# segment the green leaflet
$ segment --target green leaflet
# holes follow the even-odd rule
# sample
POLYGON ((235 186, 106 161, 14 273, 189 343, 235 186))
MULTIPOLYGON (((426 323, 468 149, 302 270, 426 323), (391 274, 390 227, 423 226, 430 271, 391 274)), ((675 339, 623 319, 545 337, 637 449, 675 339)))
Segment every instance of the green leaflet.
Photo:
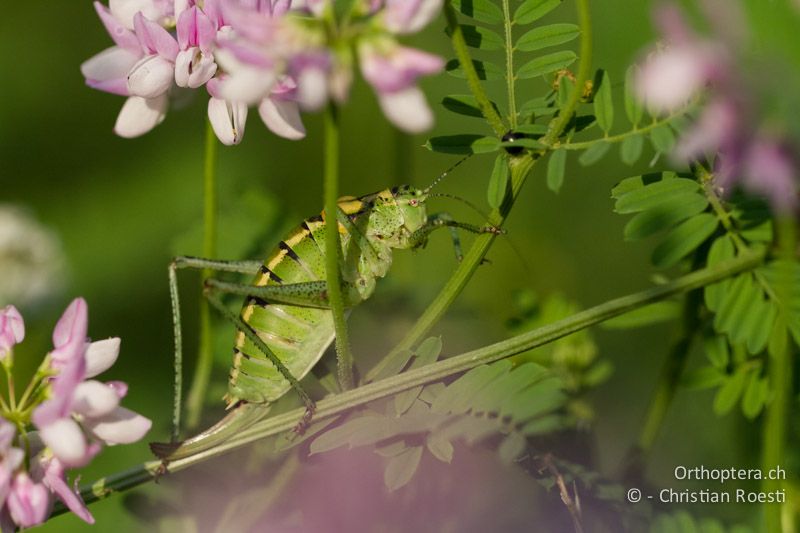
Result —
POLYGON ((550 190, 557 193, 560 189, 563 183, 565 172, 567 150, 563 149, 558 149, 550 153, 547 168, 547 185, 550 190))
POLYGON ((607 135, 613 126, 614 112, 611 84, 607 71, 601 69, 595 79, 596 88, 593 102, 595 116, 598 124, 602 131, 607 135))
POLYGON ((509 187, 509 169, 505 154, 499 154, 495 160, 487 191, 487 199, 490 207, 497 209, 501 206, 507 194, 509 187))
MULTIPOLYGON (((485 27, 470 25, 460 25, 466 44, 470 47, 489 51, 500 50, 504 49, 505 45, 504 39, 496 32, 485 27)), ((448 28, 445 33, 452 35, 448 28)))
MULTIPOLYGON (((724 235, 713 242, 707 258, 707 266, 711 267, 722 262, 735 258, 735 246, 730 236, 724 235)), ((706 305, 711 311, 717 311, 720 301, 732 282, 729 280, 725 280, 708 286, 704 290, 704 297, 706 305)))
POLYGON ((453 7, 458 11, 464 15, 484 23, 491 24, 499 24, 503 22, 503 13, 499 6, 490 0, 451 0, 453 7))
MULTIPOLYGON (((619 214, 633 213, 650 209, 677 196, 687 193, 700 191, 700 186, 696 181, 685 178, 671 178, 665 177, 655 182, 644 185, 641 175, 634 178, 629 178, 612 190, 612 196, 617 199, 614 209, 619 214)), ((654 175, 647 175, 646 179, 651 180, 654 175)))
POLYGON ((508 465, 512 464, 518 457, 524 453, 527 448, 527 440, 523 434, 516 432, 510 434, 503 440, 498 449, 498 454, 502 463, 508 465))
MULTIPOLYGON (((444 97, 441 103, 446 109, 457 114, 473 117, 484 118, 475 98, 471 95, 449 95, 444 97)), ((497 110, 497 105, 493 102, 491 102, 492 106, 497 110)))
POLYGON ((536 98, 526 101, 519 110, 520 120, 525 121, 542 116, 550 116, 558 110, 553 104, 554 100, 553 96, 536 98))
POLYGON ((449 386, 438 396, 431 406, 432 413, 447 413, 460 414, 469 410, 472 398, 479 393, 481 388, 495 379, 511 368, 511 363, 503 359, 504 364, 482 365, 468 372, 458 380, 449 386))
MULTIPOLYGON (((503 79, 505 76, 504 70, 495 64, 490 62, 477 60, 472 60, 475 69, 479 79, 484 80, 496 80, 503 79)), ((458 78, 464 78, 466 77, 457 59, 452 59, 447 62, 445 68, 446 72, 451 75, 458 78)))
POLYGON ((431 151, 444 153, 459 154, 475 154, 491 152, 498 150, 501 143, 497 138, 484 136, 475 134, 461 134, 457 135, 431 137, 424 146, 431 151))
MULTIPOLYGON (((497 451, 504 461, 514 460, 526 446, 525 435, 562 429, 568 421, 561 415, 566 403, 563 380, 540 365, 527 363, 514 367, 507 359, 493 364, 476 367, 448 385, 438 383, 427 386, 412 399, 409 407, 398 411, 397 403, 408 404, 407 400, 397 400, 410 391, 396 395, 393 401, 383 402, 383 412, 369 409, 353 413, 346 422, 316 437, 310 447, 312 455, 345 446, 350 447, 381 444, 373 450, 385 460, 384 482, 390 490, 395 490, 411 480, 418 467, 424 448, 442 462, 451 462, 454 453, 453 440, 461 440, 471 443, 499 433, 507 436, 497 451), (408 446, 410 442, 424 442, 424 445, 408 446), (423 435, 425 440, 416 440, 423 435)), ((422 343, 416 352, 420 364, 435 359, 442 347, 439 338, 431 338, 422 343)))
POLYGON ((620 146, 620 155, 623 162, 628 165, 633 165, 640 157, 642 153, 644 142, 644 137, 640 134, 635 134, 625 137, 620 146))
POLYGON ((669 232, 663 241, 653 252, 651 259, 654 265, 661 268, 666 268, 674 265, 683 258, 692 252, 714 233, 719 223, 718 219, 710 213, 702 213, 688 219, 669 232))
POLYGON ((551 73, 565 68, 572 64, 578 57, 574 52, 566 50, 553 53, 533 59, 519 68, 516 74, 516 78, 521 79, 527 79, 551 73))
POLYGON ((519 38, 515 44, 515 49, 521 51, 533 51, 548 47, 565 43, 575 39, 580 33, 578 26, 574 24, 553 24, 535 28, 529 31, 519 38))
POLYGON ((634 127, 638 126, 642 119, 643 115, 643 107, 636 96, 634 88, 634 80, 638 73, 639 67, 635 65, 631 65, 626 72, 624 90, 624 105, 626 114, 629 120, 634 127))
POLYGON ((744 368, 740 368, 731 376, 726 379, 723 384, 718 390, 715 396, 713 404, 713 409, 716 414, 721 416, 728 413, 736 404, 743 393, 747 378, 747 373, 744 368))
POLYGON ((730 361, 730 352, 728 343, 723 335, 711 334, 704 339, 704 349, 706 356, 711 364, 718 369, 723 370, 727 367, 730 361))
POLYGON ((426 440, 426 447, 431 454, 439 460, 449 464, 452 460, 454 452, 454 448, 451 442, 441 438, 437 433, 431 433, 426 440))
POLYGON ((589 166, 599 161, 611 148, 611 144, 604 141, 599 141, 594 143, 579 156, 578 161, 582 166, 589 166))
POLYGON ((384 473, 384 485, 391 491, 396 490, 409 482, 417 470, 421 459, 423 450, 422 446, 413 446, 390 458, 386 466, 384 473))
POLYGON ((675 134, 668 124, 662 124, 651 130, 650 135, 651 143, 656 151, 662 153, 670 153, 676 142, 675 134))
POLYGON ((514 23, 519 24, 529 24, 541 18, 560 5, 561 0, 525 0, 517 9, 514 14, 513 19, 514 23))
POLYGON ((692 390, 701 390, 716 387, 725 381, 726 375, 720 370, 712 366, 707 366, 690 370, 683 373, 680 382, 682 387, 692 390))
MULTIPOLYGON (((441 352, 442 346, 442 342, 441 337, 430 337, 421 343, 416 352, 416 356, 409 368, 409 370, 421 367, 435 362, 441 352)), ((418 386, 397 394, 394 398, 395 413, 399 416, 408 411, 424 387, 418 386)))
POLYGON ((708 207, 708 201, 704 196, 692 192, 675 195, 649 209, 638 213, 627 223, 624 229, 624 239, 632 241, 642 239, 669 228, 686 219, 702 212, 708 207))
POLYGON ((756 370, 749 373, 747 382, 742 399, 742 413, 749 419, 753 419, 760 414, 768 399, 769 395, 769 383, 767 379, 760 377, 760 372, 756 370))

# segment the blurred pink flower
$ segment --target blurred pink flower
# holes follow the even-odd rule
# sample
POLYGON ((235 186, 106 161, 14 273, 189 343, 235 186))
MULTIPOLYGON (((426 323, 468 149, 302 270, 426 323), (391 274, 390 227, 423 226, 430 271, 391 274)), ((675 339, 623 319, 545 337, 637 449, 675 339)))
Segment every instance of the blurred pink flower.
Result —
POLYGON ((358 49, 363 77, 375 88, 383 112, 391 122, 404 131, 415 133, 429 129, 433 122, 433 115, 422 92, 416 85, 419 77, 440 72, 444 66, 444 61, 439 57, 417 50, 400 46, 393 42, 376 42, 365 41, 358 49))
POLYGON ((14 476, 6 502, 10 515, 15 524, 21 527, 26 528, 41 524, 48 517, 50 506, 49 492, 45 486, 33 482, 26 472, 20 472, 14 476))
POLYGON ((25 331, 24 322, 22 317, 16 308, 11 304, 0 310, 0 359, 7 357, 14 345, 18 344, 24 339, 25 331))
POLYGON ((765 196, 777 212, 788 212, 797 206, 796 146, 772 133, 773 126, 765 127, 765 121, 758 97, 763 80, 747 78, 747 69, 743 67, 747 28, 738 3, 706 0, 702 3, 713 30, 713 37, 703 37, 696 34, 686 22, 680 10, 675 5, 663 5, 655 11, 656 23, 667 43, 664 47, 651 53, 644 62, 635 80, 638 97, 655 113, 673 112, 684 106, 704 89, 708 94, 695 122, 682 134, 672 155, 680 162, 685 163, 708 157, 715 160, 715 177, 717 185, 727 192, 738 184, 752 192, 765 196))

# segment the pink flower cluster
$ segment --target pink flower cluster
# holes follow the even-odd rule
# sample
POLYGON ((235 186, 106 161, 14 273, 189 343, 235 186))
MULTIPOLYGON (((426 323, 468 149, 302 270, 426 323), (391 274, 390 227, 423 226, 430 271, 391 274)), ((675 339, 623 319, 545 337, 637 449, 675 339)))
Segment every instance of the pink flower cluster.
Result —
POLYGON ((797 148, 774 122, 767 121, 759 104, 759 94, 764 92, 764 80, 748 77, 744 59, 747 28, 736 2, 705 0, 702 4, 714 31, 713 37, 704 37, 695 33, 687 23, 679 9, 673 5, 663 5, 656 12, 656 21, 667 44, 652 52, 642 66, 636 79, 639 98, 654 112, 672 112, 682 107, 703 90, 707 90, 707 99, 695 123, 681 137, 673 155, 681 162, 689 162, 716 154, 715 170, 716 182, 725 191, 738 184, 755 193, 765 195, 777 212, 789 212, 796 207, 798 198, 797 179, 797 148))
POLYGON ((183 89, 205 88, 209 94, 208 117, 221 143, 238 144, 243 137, 249 106, 256 106, 265 125, 277 135, 294 140, 306 136, 300 113, 320 109, 330 98, 340 104, 347 99, 352 79, 352 66, 358 58, 364 78, 374 87, 385 116, 398 127, 411 133, 430 128, 434 118, 416 81, 421 77, 442 71, 444 64, 441 58, 399 45, 395 36, 419 31, 437 15, 443 0, 355 0, 347 23, 335 20, 332 0, 110 0, 108 8, 96 1, 95 8, 115 44, 86 61, 80 68, 90 87, 128 97, 116 121, 115 133, 126 138, 145 134, 164 119, 171 96, 183 89))
MULTIPOLYGON (((113 338, 96 342, 87 341, 88 314, 86 302, 79 298, 72 302, 56 325, 53 334, 54 347, 40 367, 23 397, 17 402, 2 403, 3 412, 0 418, 0 526, 3 531, 12 531, 17 527, 29 527, 42 523, 50 513, 54 496, 59 498, 69 509, 88 523, 95 522, 76 490, 66 482, 66 469, 86 466, 104 445, 136 442, 150 430, 151 420, 118 405, 127 392, 127 384, 117 381, 104 383, 90 379, 111 367, 119 354, 119 338, 113 338), (31 423, 37 430, 29 430, 31 423)), ((11 373, 13 347, 24 339, 24 322, 15 307, 9 306, 0 311, 0 355, 5 372, 11 373)))

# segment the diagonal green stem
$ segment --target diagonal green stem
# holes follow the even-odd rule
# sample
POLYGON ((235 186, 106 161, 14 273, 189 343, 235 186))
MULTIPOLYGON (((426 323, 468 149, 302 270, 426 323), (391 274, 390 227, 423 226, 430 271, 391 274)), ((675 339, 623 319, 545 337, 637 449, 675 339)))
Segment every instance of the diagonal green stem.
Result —
MULTIPOLYGON (((400 351, 410 349, 420 341, 443 315, 468 283, 493 243, 496 235, 492 233, 487 233, 478 236, 457 269, 436 297, 404 337, 379 364, 383 365, 400 351)), ((502 206, 490 213, 489 224, 499 228, 503 225, 531 169, 544 152, 533 154, 526 154, 510 160, 511 180, 511 193, 502 206)), ((576 80, 576 87, 582 87, 589 75, 591 60, 591 23, 588 5, 588 0, 577 0, 581 35, 581 57, 576 80)), ((561 114, 542 140, 544 145, 552 145, 567 125, 579 102, 579 90, 575 90, 561 114)), ((463 66, 472 65, 457 24, 452 6, 446 3, 446 12, 456 51, 463 66), (455 38, 457 30, 461 36, 461 41, 455 38), (459 46, 459 41, 463 46, 463 51, 459 46), (462 52, 467 55, 462 60, 462 52)), ((470 81, 470 88, 479 104, 483 101, 491 108, 475 73, 477 90, 470 81)), ((481 109, 489 119, 482 105, 481 109)))
MULTIPOLYGON (((189 429, 196 427, 199 423, 213 364, 213 337, 210 308, 206 300, 202 297, 199 306, 199 343, 197 364, 187 400, 187 425, 189 429)), ((217 140, 210 122, 207 120, 205 138, 204 177, 204 217, 203 257, 210 258, 216 257, 217 227, 217 195, 216 174, 217 140)), ((213 273, 205 269, 202 273, 202 280, 209 278, 213 273)), ((181 378, 177 375, 176 380, 181 378)))
POLYGON ((498 138, 506 134, 507 128, 486 94, 472 60, 461 27, 458 22, 457 15, 449 0, 444 2, 444 11, 453 47, 460 65, 464 72, 469 88, 476 100, 480 110, 498 138))
MULTIPOLYGON (((408 389, 443 379, 551 342, 606 320, 660 300, 705 286, 756 267, 763 262, 764 253, 747 253, 734 259, 687 275, 665 284, 609 301, 546 326, 476 350, 412 370, 323 399, 317 403, 316 420, 321 420, 408 389)), ((185 469, 257 440, 293 429, 305 413, 305 408, 298 408, 254 424, 219 446, 170 463, 169 470, 175 472, 185 469)), ((106 477, 80 490, 85 502, 90 503, 155 479, 162 463, 158 461, 150 461, 133 469, 106 477)), ((54 515, 66 512, 62 505, 54 510, 54 515)))
POLYGON ((342 254, 339 232, 339 225, 337 221, 339 168, 339 126, 338 109, 334 103, 329 103, 324 114, 325 145, 324 162, 324 201, 326 217, 326 279, 330 304, 335 328, 336 350, 338 361, 338 377, 341 386, 345 391, 353 387, 353 361, 345 317, 340 270, 340 265, 342 254))

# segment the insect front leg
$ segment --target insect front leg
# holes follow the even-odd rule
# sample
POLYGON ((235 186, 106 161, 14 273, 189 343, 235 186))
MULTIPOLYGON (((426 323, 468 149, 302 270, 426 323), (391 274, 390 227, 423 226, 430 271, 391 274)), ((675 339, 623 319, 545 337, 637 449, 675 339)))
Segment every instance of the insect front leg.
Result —
POLYGON ((426 224, 411 235, 410 240, 413 244, 413 247, 423 246, 427 240, 429 234, 438 228, 443 227, 447 227, 450 231, 451 238, 455 252, 457 261, 460 263, 463 257, 460 240, 458 233, 458 228, 475 234, 488 233, 498 235, 503 233, 502 229, 492 226, 479 226, 454 220, 450 213, 442 212, 430 215, 426 224))
POLYGON ((177 279, 177 270, 186 268, 200 270, 211 270, 255 274, 262 264, 257 261, 237 261, 215 260, 186 256, 178 256, 173 259, 168 268, 168 272, 173 322, 174 348, 174 398, 171 440, 174 442, 178 441, 181 420, 182 394, 182 364, 183 360, 182 339, 182 330, 180 308, 180 300, 177 279))

